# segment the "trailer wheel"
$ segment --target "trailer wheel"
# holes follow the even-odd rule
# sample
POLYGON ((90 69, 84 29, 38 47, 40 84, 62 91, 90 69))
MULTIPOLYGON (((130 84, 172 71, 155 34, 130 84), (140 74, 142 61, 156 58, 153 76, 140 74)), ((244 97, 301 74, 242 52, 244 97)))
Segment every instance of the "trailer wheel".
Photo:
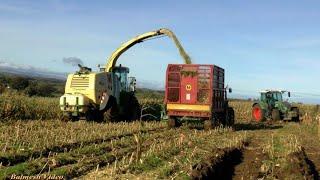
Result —
POLYGON ((259 104, 255 104, 252 109, 252 119, 257 122, 260 122, 265 120, 265 116, 263 115, 265 115, 264 111, 259 104))
POLYGON ((272 120, 277 121, 281 120, 280 113, 281 112, 277 109, 273 109, 272 112, 272 120))
POLYGON ((208 120, 204 120, 203 124, 204 123, 203 125, 204 127, 204 130, 209 130, 214 128, 214 125, 212 120, 210 119, 208 120))
POLYGON ((168 120, 168 128, 171 128, 169 129, 177 127, 178 125, 177 119, 174 117, 170 116, 168 120))
POLYGON ((227 122, 227 126, 232 127, 234 126, 235 118, 234 109, 232 107, 228 107, 227 112, 227 117, 226 115, 227 119, 226 117, 227 122))

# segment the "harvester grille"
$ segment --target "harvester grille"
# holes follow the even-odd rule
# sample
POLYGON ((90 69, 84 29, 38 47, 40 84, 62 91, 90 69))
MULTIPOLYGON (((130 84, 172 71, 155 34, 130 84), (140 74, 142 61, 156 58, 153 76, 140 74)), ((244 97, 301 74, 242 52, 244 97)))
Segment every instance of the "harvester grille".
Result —
POLYGON ((89 86, 89 77, 83 76, 73 76, 71 83, 71 87, 74 88, 88 88, 89 86))

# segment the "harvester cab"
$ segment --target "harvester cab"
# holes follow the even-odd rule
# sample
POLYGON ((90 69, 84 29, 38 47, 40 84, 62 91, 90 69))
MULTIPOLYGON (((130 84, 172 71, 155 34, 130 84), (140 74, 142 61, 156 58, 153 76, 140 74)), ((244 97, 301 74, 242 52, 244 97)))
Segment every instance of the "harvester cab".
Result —
POLYGON ((278 90, 266 90, 260 92, 260 100, 254 103, 252 107, 252 118, 253 120, 258 122, 266 120, 272 120, 277 121, 281 120, 290 121, 299 121, 299 112, 298 108, 293 106, 286 100, 284 100, 284 96, 286 93, 289 98, 292 94, 288 91, 278 90))

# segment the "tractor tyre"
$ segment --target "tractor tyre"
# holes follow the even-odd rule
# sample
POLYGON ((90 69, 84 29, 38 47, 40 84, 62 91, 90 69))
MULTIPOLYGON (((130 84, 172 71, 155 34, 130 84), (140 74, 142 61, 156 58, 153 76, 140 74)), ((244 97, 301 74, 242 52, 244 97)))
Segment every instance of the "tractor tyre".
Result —
POLYGON ((232 107, 228 107, 227 111, 226 120, 227 121, 226 125, 229 127, 233 127, 235 122, 235 116, 234 109, 232 107))
POLYGON ((177 127, 178 125, 177 119, 174 117, 169 117, 168 122, 168 128, 171 129, 177 127))
POLYGON ((265 112, 261 107, 259 104, 255 104, 252 109, 252 119, 256 122, 261 122, 265 120, 266 119, 265 116, 265 112))
POLYGON ((204 120, 203 125, 204 126, 204 130, 210 130, 214 128, 214 124, 212 120, 210 119, 208 120, 204 120))
POLYGON ((118 120, 119 116, 119 112, 117 104, 116 99, 112 97, 110 97, 107 107, 107 110, 103 111, 103 122, 114 122, 118 120))
POLYGON ((281 120, 280 111, 277 109, 273 109, 272 112, 272 119, 273 121, 277 121, 281 120))
POLYGON ((297 114, 297 117, 292 117, 292 121, 295 122, 300 122, 300 114, 298 113, 300 113, 298 108, 297 107, 293 107, 292 110, 293 112, 294 110, 297 114))

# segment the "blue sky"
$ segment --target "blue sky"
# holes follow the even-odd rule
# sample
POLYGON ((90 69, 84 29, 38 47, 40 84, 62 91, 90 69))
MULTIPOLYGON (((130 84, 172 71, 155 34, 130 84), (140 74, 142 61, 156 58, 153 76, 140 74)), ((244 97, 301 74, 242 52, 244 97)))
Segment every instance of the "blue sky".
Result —
MULTIPOLYGON (((0 61, 37 67, 59 72, 71 72, 77 69, 62 62, 63 58, 74 57, 80 58, 87 66, 94 67, 98 64, 104 64, 113 51, 123 42, 141 33, 160 28, 166 27, 174 31, 186 50, 192 58, 194 63, 216 64, 226 69, 226 81, 234 90, 235 94, 252 94, 257 91, 268 88, 286 89, 297 92, 320 94, 320 85, 317 80, 320 76, 320 32, 320 1, 295 1, 291 0, 249 1, 232 0, 228 1, 95 1, 83 1, 79 0, 67 1, 52 0, 46 1, 30 1, 0 0, 0 61)), ((183 63, 177 50, 169 38, 161 38, 136 45, 122 56, 118 62, 131 68, 131 72, 138 80, 153 82, 163 86, 165 74, 166 64, 171 63, 183 63)), ((302 98, 301 93, 296 99, 302 98)))

